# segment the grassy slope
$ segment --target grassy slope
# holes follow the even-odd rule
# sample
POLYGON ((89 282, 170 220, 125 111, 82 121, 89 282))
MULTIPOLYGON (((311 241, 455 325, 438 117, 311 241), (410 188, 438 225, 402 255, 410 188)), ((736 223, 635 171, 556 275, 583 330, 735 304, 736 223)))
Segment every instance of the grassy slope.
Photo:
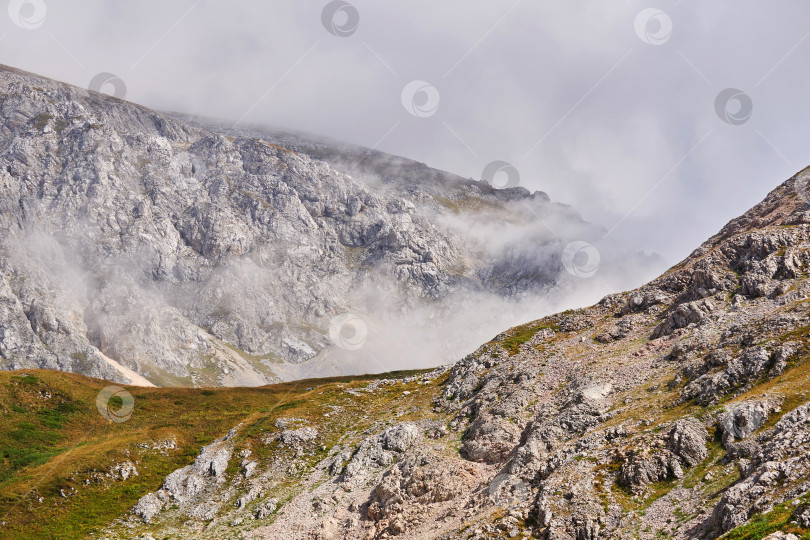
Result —
POLYGON ((416 372, 403 372, 374 376, 306 380, 257 388, 179 389, 129 387, 136 406, 130 419, 123 423, 110 423, 99 414, 94 403, 99 391, 110 383, 73 374, 38 370, 0 373, 0 538, 86 538, 126 512, 141 496, 158 488, 168 473, 193 461, 200 447, 223 435, 241 422, 240 445, 260 452, 267 447, 258 442, 263 433, 272 429, 273 420, 280 417, 306 418, 318 427, 327 448, 349 430, 361 432, 375 422, 407 419, 411 415, 430 416, 431 401, 438 393, 439 380, 427 385, 400 382, 376 391, 350 395, 345 389, 360 388, 375 378, 402 378, 416 372), (102 477, 111 466, 129 459, 137 464, 139 475, 123 482, 102 477), (144 450, 136 444, 174 438, 178 448, 164 453, 144 450), (344 413, 323 418, 331 409, 327 405, 344 407, 344 413), (75 495, 61 496, 61 490, 72 494, 75 487, 75 495))
MULTIPOLYGON (((95 409, 95 398, 107 382, 78 375, 47 371, 0 372, 0 538, 86 538, 126 512, 142 495, 159 487, 167 473, 192 462, 202 447, 242 422, 237 448, 249 448, 262 460, 285 451, 276 444, 266 445, 260 440, 273 430, 276 417, 300 417, 319 429, 321 450, 310 458, 313 463, 324 457, 328 449, 340 440, 357 443, 366 429, 411 418, 438 418, 431 407, 448 375, 425 385, 401 382, 371 392, 347 393, 380 378, 402 378, 415 372, 301 381, 257 388, 128 388, 136 400, 133 417, 122 424, 108 423, 95 409), (93 480, 93 471, 106 472, 113 464, 126 460, 136 461, 140 476, 123 481, 93 480), (177 449, 165 453, 144 451, 135 444, 168 438, 177 440, 177 449), (75 488, 77 493, 64 499, 59 491, 75 488)), ((730 402, 706 408, 691 403, 669 406, 678 388, 666 388, 672 372, 649 388, 636 388, 627 395, 637 400, 608 424, 644 417, 666 422, 686 415, 700 417, 730 402)), ((717 443, 712 444, 709 458, 681 479, 661 483, 643 498, 620 496, 627 508, 641 511, 675 487, 700 484, 714 502, 725 488, 737 479, 720 460, 724 453, 717 443), (710 482, 700 481, 708 471, 716 478, 710 482)), ((784 397, 782 415, 808 400, 810 392, 810 362, 799 362, 775 380, 765 381, 730 401, 735 402, 767 392, 784 397)), ((775 513, 758 518, 730 534, 731 538, 760 539, 773 530, 788 527, 785 510, 778 507, 775 513)), ((531 337, 542 328, 555 328, 552 321, 545 319, 516 328, 490 344, 514 353, 516 349, 530 346, 531 337)), ((293 477, 281 493, 272 494, 282 500, 288 499, 297 487, 293 477)), ((790 339, 807 339, 806 328, 790 339)), ((775 415, 767 425, 772 425, 780 415, 775 415)), ((561 333, 545 342, 563 338, 561 333)), ((793 527, 795 533, 809 532, 793 527)))

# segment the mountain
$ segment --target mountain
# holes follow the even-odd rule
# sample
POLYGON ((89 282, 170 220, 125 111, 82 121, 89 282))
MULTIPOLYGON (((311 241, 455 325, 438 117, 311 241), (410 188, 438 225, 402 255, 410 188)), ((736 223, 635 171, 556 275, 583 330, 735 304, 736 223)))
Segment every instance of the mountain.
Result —
MULTIPOLYGON (((129 384, 168 386, 250 386, 294 378, 438 366, 467 353, 494 332, 526 320, 526 314, 570 304, 581 281, 566 273, 560 256, 572 240, 594 241, 603 233, 568 206, 551 202, 547 194, 516 187, 501 189, 369 149, 259 128, 238 128, 211 121, 166 114, 7 67, 0 67, 0 340, 0 369, 57 369, 129 384)), ((600 276, 608 276, 611 265, 635 269, 647 263, 604 251, 600 276)))
POLYGON ((428 371, 301 381, 257 388, 211 389, 105 388, 108 382, 42 369, 0 373, 1 470, 0 531, 7 538, 219 538, 352 539, 362 538, 465 539, 535 537, 558 539, 635 538, 798 538, 810 535, 810 274, 810 207, 805 196, 810 167, 775 189, 764 201, 731 222, 679 264, 639 289, 607 296, 591 307, 566 311, 509 329, 450 367, 428 371))

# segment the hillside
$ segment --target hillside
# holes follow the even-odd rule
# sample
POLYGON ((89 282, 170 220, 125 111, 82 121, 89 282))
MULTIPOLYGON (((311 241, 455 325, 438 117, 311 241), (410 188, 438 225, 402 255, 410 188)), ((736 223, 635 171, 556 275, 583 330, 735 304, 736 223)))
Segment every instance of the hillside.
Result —
MULTIPOLYGON (((290 415, 310 421, 322 421, 324 412, 334 413, 329 426, 318 435, 323 444, 345 438, 344 430, 379 425, 398 418, 408 418, 406 411, 421 410, 430 397, 439 395, 435 385, 422 385, 402 380, 420 373, 390 373, 384 396, 363 394, 359 398, 346 392, 364 386, 379 377, 358 377, 299 381, 258 388, 210 389, 168 389, 129 387, 135 406, 132 416, 122 423, 108 421, 97 411, 96 398, 110 383, 80 375, 42 370, 0 373, 0 457, 0 538, 84 538, 101 530, 108 522, 128 512, 141 496, 159 486, 170 471, 193 460, 202 447, 240 424, 246 427, 239 435, 260 445, 276 418, 290 415), (415 394, 406 398, 401 393, 409 387, 415 394), (346 410, 335 413, 342 406, 346 410)), ((277 448, 257 452, 257 456, 269 457, 277 448)), ((293 475, 285 489, 295 491, 293 475)))
POLYGON ((107 383, 70 374, 42 371, 0 373, 3 463, 2 532, 8 538, 388 538, 486 538, 543 537, 555 539, 636 538, 762 538, 775 531, 810 536, 810 366, 807 362, 810 324, 810 209, 800 195, 809 170, 777 187, 764 201, 728 225, 679 264, 643 287, 606 297, 592 307, 560 313, 506 331, 446 370, 383 376, 297 382, 250 389, 130 389, 135 407, 127 421, 107 423, 95 409, 96 395, 107 383))

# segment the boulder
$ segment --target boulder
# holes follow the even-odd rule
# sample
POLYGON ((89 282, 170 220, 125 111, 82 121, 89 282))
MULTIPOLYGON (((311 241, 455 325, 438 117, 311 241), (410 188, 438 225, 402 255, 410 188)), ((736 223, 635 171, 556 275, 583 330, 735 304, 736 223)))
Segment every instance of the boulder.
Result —
POLYGON ((730 444, 737 440, 745 439, 762 426, 767 420, 770 414, 778 408, 772 400, 748 400, 731 406, 728 410, 719 417, 718 424, 721 430, 724 447, 728 448, 730 444))
POLYGON ((224 474, 230 461, 233 451, 233 443, 228 441, 233 435, 228 435, 202 448, 199 455, 192 464, 173 471, 165 479, 160 489, 141 498, 132 511, 144 521, 149 522, 157 515, 166 503, 170 502, 179 506, 190 516, 205 519, 217 511, 218 505, 203 504, 200 501, 206 493, 224 482, 225 478, 224 474))
POLYGON ((630 451, 623 459, 618 478, 620 484, 639 490, 648 484, 683 477, 685 468, 695 466, 707 457, 706 441, 709 433, 700 422, 691 418, 675 421, 663 436, 643 442, 641 446, 630 451))

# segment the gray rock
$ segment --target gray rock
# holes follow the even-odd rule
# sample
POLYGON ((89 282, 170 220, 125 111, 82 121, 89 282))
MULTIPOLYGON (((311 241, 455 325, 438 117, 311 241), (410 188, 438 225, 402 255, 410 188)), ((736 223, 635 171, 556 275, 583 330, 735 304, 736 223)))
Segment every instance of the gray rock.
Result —
POLYGON ((667 448, 673 452, 686 466, 691 467, 696 465, 704 460, 707 456, 706 442, 708 437, 708 433, 703 424, 692 418, 685 418, 675 422, 666 437, 666 442, 667 448))
POLYGON ((157 492, 148 494, 141 498, 132 511, 146 522, 151 521, 168 501, 177 505, 188 515, 201 519, 208 519, 219 509, 219 505, 212 501, 204 501, 205 494, 225 482, 224 474, 233 453, 233 446, 228 437, 223 437, 202 448, 199 455, 192 464, 176 470, 168 475, 157 492))
POLYGON ((125 461, 120 463, 116 463, 111 469, 109 475, 118 480, 124 481, 139 474, 136 466, 130 461, 125 461))
POLYGON ((299 445, 314 440, 318 435, 318 431, 314 428, 308 426, 292 430, 284 430, 281 434, 281 440, 283 444, 293 446, 299 445))
POLYGON ((803 505, 798 507, 795 511, 793 515, 793 519, 798 522, 798 524, 805 528, 810 528, 810 509, 803 505))
POLYGON ((407 456, 384 474, 379 484, 374 487, 366 508, 366 515, 370 520, 387 524, 388 531, 395 536, 407 531, 409 527, 424 521, 424 514, 418 509, 425 505, 432 505, 452 500, 461 495, 471 478, 451 469, 447 460, 437 456, 427 456, 419 454, 407 456))
POLYGON ((408 422, 403 422, 385 430, 382 434, 382 443, 384 449, 399 452, 404 452, 413 444, 420 434, 419 428, 414 423, 408 422))
POLYGON ((262 485, 252 485, 249 489, 245 494, 238 498, 236 502, 234 503, 237 508, 244 508, 246 505, 260 497, 264 491, 262 485))
POLYGON ((468 460, 487 463, 499 463, 505 461, 512 452, 520 438, 520 431, 517 426, 504 424, 502 420, 496 417, 487 415, 479 415, 472 423, 465 434, 466 439, 462 445, 461 451, 463 456, 468 460))
POLYGON ((780 531, 776 531, 764 537, 763 540, 800 540, 797 536, 793 534, 780 531))
MULTIPOLYGON (((713 509, 712 520, 716 529, 725 532, 744 523, 754 514, 763 512, 772 505, 783 501, 787 494, 773 488, 778 485, 793 483, 810 475, 810 404, 805 403, 783 416, 761 442, 759 450, 752 458, 750 462, 741 472, 741 479, 734 485, 727 489, 713 509)), ((795 496, 807 490, 795 492, 795 496)))
MULTIPOLYGON (((746 348, 742 355, 729 361, 721 371, 711 371, 694 379, 683 389, 682 394, 685 399, 695 399, 699 404, 706 405, 715 403, 730 391, 735 390, 739 393, 744 390, 760 376, 766 373, 773 364, 773 353, 764 345, 746 348)), ((711 366, 706 366, 700 371, 708 371, 711 366)), ((779 348, 784 354, 785 349, 779 348)), ((714 361, 710 358, 710 363, 714 361)))
POLYGON ((721 415, 718 422, 722 433, 723 443, 726 447, 735 440, 745 439, 762 426, 766 421, 768 417, 777 407, 773 400, 751 400, 735 404, 727 411, 721 415))
POLYGON ((250 461, 242 461, 242 472, 245 478, 249 478, 253 475, 256 470, 258 463, 252 460, 250 461))
POLYGON ((654 332, 654 338, 671 334, 674 330, 685 327, 691 324, 697 324, 704 320, 712 312, 716 309, 713 303, 707 299, 703 299, 677 305, 668 314, 665 320, 658 326, 654 332))
POLYGON ((131 511, 146 523, 150 523, 160 512, 163 508, 164 502, 154 493, 149 493, 141 498, 131 511))
POLYGON ((254 518, 257 520, 265 519, 267 517, 275 513, 278 508, 278 502, 275 498, 271 498, 264 502, 259 505, 256 509, 254 513, 254 518))
POLYGON ((647 310, 651 307, 666 303, 670 301, 670 296, 664 292, 654 287, 644 287, 632 294, 622 308, 620 313, 625 314, 647 310))
POLYGON ((602 343, 608 343, 612 341, 621 340, 629 334, 633 327, 633 320, 629 317, 625 317, 605 332, 597 336, 596 340, 602 343))
MULTIPOLYGON (((347 480, 366 473, 375 468, 384 467, 392 464, 396 455, 406 451, 417 439, 420 435, 420 430, 416 425, 410 422, 404 422, 387 428, 379 434, 368 437, 362 441, 358 449, 343 470, 343 479, 347 480)), ((337 471, 337 459, 332 470, 337 471)))
POLYGON ((703 425, 694 419, 689 418, 676 421, 659 441, 649 441, 625 458, 619 470, 619 483, 637 490, 651 483, 684 477, 684 468, 693 466, 704 460, 707 456, 706 442, 708 433, 703 425))
POLYGON ((306 423, 306 419, 296 418, 277 418, 274 423, 275 427, 282 429, 286 429, 294 425, 302 423, 306 423))

